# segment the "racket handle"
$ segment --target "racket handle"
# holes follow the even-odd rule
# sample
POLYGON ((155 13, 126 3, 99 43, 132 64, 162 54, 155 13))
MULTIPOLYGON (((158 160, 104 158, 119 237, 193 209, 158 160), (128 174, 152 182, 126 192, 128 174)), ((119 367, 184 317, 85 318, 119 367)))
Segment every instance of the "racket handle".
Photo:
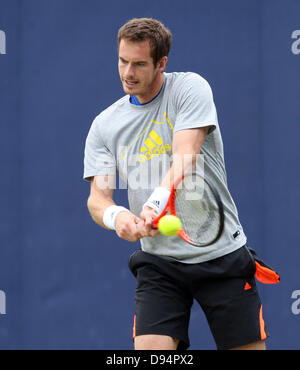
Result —
POLYGON ((154 229, 158 229, 158 220, 156 219, 155 218, 152 222, 152 228, 154 229))

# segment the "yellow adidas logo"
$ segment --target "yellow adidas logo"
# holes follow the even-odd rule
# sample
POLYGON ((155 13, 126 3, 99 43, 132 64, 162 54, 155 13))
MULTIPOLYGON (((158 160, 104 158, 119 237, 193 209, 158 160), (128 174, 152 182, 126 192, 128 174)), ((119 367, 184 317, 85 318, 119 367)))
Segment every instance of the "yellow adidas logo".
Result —
POLYGON ((171 145, 169 144, 164 144, 162 138, 157 134, 155 130, 152 130, 149 134, 147 139, 144 142, 144 144, 140 150, 141 154, 138 155, 138 161, 140 162, 144 162, 156 156, 166 153, 167 151, 171 151, 171 145))
MULTIPOLYGON (((171 150, 171 144, 163 144, 162 138, 157 134, 155 130, 152 130, 148 135, 148 137, 143 144, 143 146, 140 151, 141 154, 139 154, 138 159, 139 162, 143 162, 150 159, 154 156, 160 155, 166 152, 171 150)), ((158 125, 168 124, 173 132, 174 128, 172 124, 168 118, 166 112, 164 114, 163 121, 159 122, 159 121, 152 120, 147 126, 143 132, 121 151, 120 155, 121 159, 125 161, 128 152, 131 147, 144 135, 145 135, 150 128, 153 124, 158 125)))

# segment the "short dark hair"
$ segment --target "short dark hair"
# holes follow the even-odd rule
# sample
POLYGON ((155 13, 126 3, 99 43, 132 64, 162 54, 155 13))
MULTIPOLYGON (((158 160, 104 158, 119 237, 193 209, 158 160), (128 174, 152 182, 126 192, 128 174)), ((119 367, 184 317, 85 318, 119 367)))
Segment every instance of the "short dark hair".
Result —
POLYGON ((169 29, 164 26, 160 21, 150 18, 134 18, 129 21, 122 26, 119 30, 118 35, 118 48, 122 39, 128 40, 134 42, 140 42, 148 40, 150 41, 151 52, 151 56, 153 60, 154 65, 157 65, 158 61, 163 57, 168 55, 171 47, 172 39, 172 35, 169 29))

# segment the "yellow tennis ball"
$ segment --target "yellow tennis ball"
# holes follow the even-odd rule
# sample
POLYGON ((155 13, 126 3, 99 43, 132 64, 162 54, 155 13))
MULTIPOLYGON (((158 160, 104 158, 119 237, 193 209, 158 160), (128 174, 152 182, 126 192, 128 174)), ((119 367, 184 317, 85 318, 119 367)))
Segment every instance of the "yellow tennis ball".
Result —
POLYGON ((172 236, 176 234, 181 227, 181 222, 179 218, 173 215, 166 215, 160 219, 158 225, 159 232, 166 236, 172 236))

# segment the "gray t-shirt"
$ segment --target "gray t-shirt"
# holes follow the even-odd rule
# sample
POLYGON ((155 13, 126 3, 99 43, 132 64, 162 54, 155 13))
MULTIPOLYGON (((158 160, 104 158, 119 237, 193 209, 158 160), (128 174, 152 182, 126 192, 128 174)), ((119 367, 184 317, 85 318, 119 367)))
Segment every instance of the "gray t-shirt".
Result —
POLYGON ((117 187, 128 188, 128 199, 131 212, 139 216, 143 205, 153 191, 161 182, 172 163, 172 138, 174 132, 187 129, 210 126, 209 132, 205 139, 201 149, 201 154, 204 159, 204 164, 205 175, 209 177, 219 192, 224 205, 225 217, 225 224, 224 231, 220 239, 213 245, 202 248, 193 247, 177 236, 167 237, 160 235, 154 238, 147 237, 141 239, 142 250, 165 258, 173 259, 186 263, 198 263, 213 259, 229 253, 243 246, 246 242, 246 237, 239 221, 236 207, 228 189, 226 175, 223 152, 223 145, 211 89, 207 81, 196 73, 178 73, 164 73, 164 84, 160 93, 153 101, 144 105, 131 105, 128 94, 116 102, 99 114, 92 123, 86 142, 84 164, 84 179, 89 180, 92 176, 103 175, 112 175, 118 172, 121 180, 117 187))

